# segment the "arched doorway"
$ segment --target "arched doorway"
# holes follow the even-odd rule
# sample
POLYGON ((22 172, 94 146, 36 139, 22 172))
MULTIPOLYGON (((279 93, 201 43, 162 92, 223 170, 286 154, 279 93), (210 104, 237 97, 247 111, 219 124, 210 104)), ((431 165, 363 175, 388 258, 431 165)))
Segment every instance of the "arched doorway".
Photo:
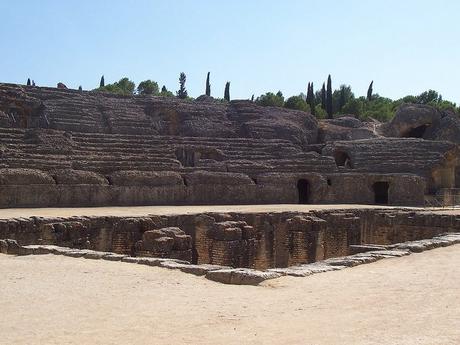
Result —
POLYGON ((412 128, 408 130, 404 133, 403 132, 402 137, 413 138, 423 138, 424 135, 430 124, 426 124, 416 127, 412 128))
POLYGON ((374 192, 375 204, 384 205, 388 204, 389 198, 389 192, 388 194, 389 187, 389 183, 387 182, 375 182, 373 186, 374 192))
POLYGON ((352 169, 353 167, 350 157, 346 152, 338 150, 334 152, 334 157, 337 167, 343 167, 348 169, 352 169))
POLYGON ((300 179, 297 184, 298 196, 299 204, 308 204, 309 202, 310 186, 308 180, 304 179, 300 179))

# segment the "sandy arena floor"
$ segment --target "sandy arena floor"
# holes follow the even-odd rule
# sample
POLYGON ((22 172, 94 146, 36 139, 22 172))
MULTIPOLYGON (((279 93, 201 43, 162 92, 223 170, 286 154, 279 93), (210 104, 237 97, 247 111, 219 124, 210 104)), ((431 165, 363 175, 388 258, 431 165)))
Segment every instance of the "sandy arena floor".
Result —
POLYGON ((134 264, 78 259, 52 255, 19 257, 0 255, 0 344, 263 344, 405 344, 460 344, 460 244, 395 259, 389 259, 336 272, 325 273, 303 278, 285 277, 269 281, 258 287, 224 285, 179 272, 134 264))
MULTIPOLYGON (((53 217, 88 216, 139 216, 150 215, 193 214, 207 212, 273 212, 296 211, 305 211, 331 209, 374 209, 378 208, 395 209, 400 207, 347 204, 314 205, 284 204, 279 204, 275 205, 229 205, 211 206, 207 205, 199 206, 147 206, 125 207, 90 207, 68 208, 18 208, 0 209, 0 219, 19 217, 28 217, 32 216, 53 217)), ((433 209, 404 207, 404 209, 411 209, 421 211, 431 211, 460 214, 460 208, 441 208, 433 209)))

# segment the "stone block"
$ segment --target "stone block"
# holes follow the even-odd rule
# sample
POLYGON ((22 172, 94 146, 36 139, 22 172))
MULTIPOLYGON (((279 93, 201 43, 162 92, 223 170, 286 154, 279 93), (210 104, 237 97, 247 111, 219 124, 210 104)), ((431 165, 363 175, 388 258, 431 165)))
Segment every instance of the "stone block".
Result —
POLYGON ((85 254, 85 252, 84 251, 76 250, 71 250, 63 252, 63 255, 75 258, 79 258, 84 256, 85 254))
POLYGON ((192 250, 190 249, 186 250, 179 251, 177 250, 172 250, 169 255, 169 258, 172 259, 177 259, 189 262, 193 261, 192 260, 192 250))
POLYGON ((152 244, 152 251, 155 253, 167 253, 171 252, 172 249, 174 244, 174 239, 170 237, 161 237, 156 239, 155 239, 152 244))
POLYGON ((131 263, 135 263, 138 264, 141 258, 137 257, 127 256, 123 256, 125 257, 121 258, 121 262, 131 263))
POLYGON ((277 278, 283 276, 279 273, 270 271, 259 271, 251 269, 243 268, 237 269, 226 269, 211 271, 206 274, 207 279, 226 284, 245 285, 257 285, 264 281, 268 279, 272 279, 277 278))
POLYGON ((174 261, 165 261, 161 263, 161 267, 164 267, 170 269, 178 269, 185 273, 193 274, 199 276, 203 276, 207 274, 208 272, 227 268, 228 267, 223 266, 213 265, 208 264, 198 265, 178 263, 174 261))
POLYGON ((8 254, 8 242, 7 244, 6 240, 0 240, 0 253, 4 254, 8 254))
POLYGON ((230 228, 222 227, 216 227, 210 231, 209 236, 211 238, 215 240, 222 241, 237 241, 242 239, 242 229, 237 227, 228 227, 230 228))
POLYGON ((149 243, 151 243, 155 240, 157 239, 165 236, 165 232, 159 229, 155 229, 157 230, 149 230, 144 232, 142 236, 142 241, 144 242, 144 246, 145 246, 149 243))
POLYGON ((182 251, 191 249, 192 245, 192 241, 191 236, 183 234, 177 234, 179 235, 175 235, 174 239, 173 248, 171 249, 175 250, 182 251))
POLYGON ((86 252, 83 257, 86 259, 92 259, 96 260, 101 259, 105 256, 110 255, 110 254, 106 252, 90 251, 91 252, 86 252))
POLYGON ((122 255, 113 253, 110 253, 102 257, 103 260, 112 261, 121 261, 125 258, 127 258, 127 256, 126 255, 122 255))

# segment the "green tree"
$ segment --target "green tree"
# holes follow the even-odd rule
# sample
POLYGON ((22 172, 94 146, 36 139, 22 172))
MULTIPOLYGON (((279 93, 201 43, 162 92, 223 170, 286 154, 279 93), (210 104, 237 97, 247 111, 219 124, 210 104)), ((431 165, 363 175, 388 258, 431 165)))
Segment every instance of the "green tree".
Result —
POLYGON ((327 103, 326 98, 327 100, 326 94, 326 90, 325 83, 323 83, 321 91, 321 106, 323 110, 326 110, 326 105, 327 103))
POLYGON ((374 93, 372 101, 366 101, 363 96, 359 98, 363 103, 363 111, 361 115, 362 119, 372 118, 376 119, 380 121, 387 121, 394 117, 395 110, 398 104, 390 99, 388 98, 381 97, 377 94, 374 93))
POLYGON ((333 101, 333 112, 334 114, 339 113, 341 113, 343 107, 347 102, 355 97, 352 91, 350 86, 345 85, 341 85, 339 89, 338 90, 334 90, 332 97, 333 101))
POLYGON ((326 111, 328 115, 328 118, 333 118, 333 107, 332 88, 331 75, 329 75, 327 81, 326 101, 326 111))
POLYGON ((315 110, 316 103, 315 98, 314 87, 313 82, 312 82, 308 84, 307 99, 307 103, 308 103, 311 110, 312 115, 315 115, 316 111, 315 110))
POLYGON ((128 95, 133 94, 135 89, 135 83, 131 81, 127 78, 126 77, 121 79, 116 83, 121 90, 123 94, 128 95))
POLYGON ((256 99, 256 103, 263 106, 270 106, 283 107, 284 105, 284 97, 280 90, 275 94, 271 92, 267 92, 266 94, 260 96, 256 99))
POLYGON ((361 116, 364 110, 364 103, 362 99, 361 98, 355 99, 357 98, 352 98, 343 106, 342 111, 345 114, 351 114, 356 116, 359 117, 361 116))
POLYGON ((456 104, 447 100, 443 100, 442 96, 437 91, 429 90, 424 92, 417 96, 406 96, 394 102, 395 106, 396 107, 403 103, 409 103, 424 104, 433 106, 440 110, 456 109, 456 104))
POLYGON ((224 95, 224 99, 229 102, 230 100, 230 82, 227 82, 225 86, 224 95))
POLYGON ((438 94, 439 93, 433 90, 429 90, 422 93, 418 96, 417 95, 417 99, 416 103, 423 104, 435 104, 441 102, 442 102, 442 96, 438 94))
POLYGON ((188 95, 185 85, 186 81, 186 76, 184 72, 181 72, 180 74, 179 81, 180 87, 178 91, 177 92, 177 97, 179 97, 181 99, 185 99, 189 96, 188 95))
POLYGON ((102 75, 100 81, 100 88, 104 87, 105 86, 105 82, 104 75, 102 75))
POLYGON ((79 91, 83 91, 81 84, 78 89, 79 91))
POLYGON ((327 115, 326 111, 322 108, 321 104, 317 104, 315 108, 315 117, 319 119, 324 119, 328 116, 327 115))
POLYGON ((174 97, 174 96, 173 92, 172 92, 168 90, 167 89, 165 85, 163 85, 160 93, 160 96, 169 97, 174 97))
POLYGON ((311 111, 309 106, 305 100, 301 95, 297 95, 299 96, 293 96, 288 98, 285 103, 284 106, 287 108, 291 109, 304 111, 306 112, 311 111))
POLYGON ((127 78, 126 77, 121 79, 117 82, 103 86, 98 88, 97 91, 103 91, 117 94, 126 95, 131 95, 134 93, 135 87, 135 83, 131 81, 127 78))
POLYGON ((338 111, 341 111, 343 107, 346 103, 347 102, 345 90, 345 87, 342 85, 340 89, 340 95, 338 105, 338 111))
POLYGON ((31 81, 29 77, 27 80, 27 86, 31 86, 31 81))
POLYGON ((159 87, 157 83, 157 82, 150 80, 147 80, 140 82, 137 88, 137 92, 142 95, 159 95, 159 87))
POLYGON ((372 101, 373 86, 373 82, 372 80, 368 88, 367 95, 367 99, 368 101, 372 101))
POLYGON ((446 100, 442 100, 436 104, 436 107, 440 110, 453 110, 454 112, 458 112, 456 109, 456 103, 451 102, 446 100))
POLYGON ((207 73, 206 84, 206 88, 205 93, 207 96, 211 96, 211 91, 210 76, 210 72, 207 73))
POLYGON ((409 95, 404 97, 400 100, 404 103, 417 103, 418 101, 416 96, 409 95))

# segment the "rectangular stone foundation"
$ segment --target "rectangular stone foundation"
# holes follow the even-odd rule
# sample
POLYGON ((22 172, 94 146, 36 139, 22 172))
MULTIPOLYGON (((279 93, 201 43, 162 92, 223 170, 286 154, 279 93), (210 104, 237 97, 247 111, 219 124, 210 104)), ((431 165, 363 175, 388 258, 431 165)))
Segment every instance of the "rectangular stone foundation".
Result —
POLYGON ((134 217, 96 217, 41 218, 37 217, 4 219, 0 220, 0 239, 16 239, 21 245, 40 244, 55 245, 73 248, 113 252, 119 254, 182 259, 193 263, 262 269, 300 265, 351 254, 353 249, 361 245, 386 245, 430 238, 445 232, 458 232, 460 228, 460 215, 421 211, 410 211, 402 209, 353 209, 349 210, 325 210, 305 212, 253 213, 207 213, 188 215, 174 215, 134 217))

